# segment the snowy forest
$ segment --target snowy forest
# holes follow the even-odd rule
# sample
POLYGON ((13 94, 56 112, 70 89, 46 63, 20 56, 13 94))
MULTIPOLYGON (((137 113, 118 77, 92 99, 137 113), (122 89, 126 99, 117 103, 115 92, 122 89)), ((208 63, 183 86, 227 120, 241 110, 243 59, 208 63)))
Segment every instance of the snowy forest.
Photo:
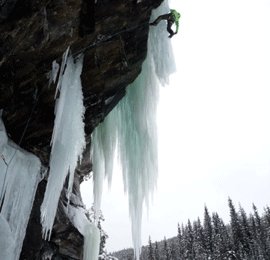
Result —
MULTIPOLYGON (((178 225, 175 237, 168 239, 165 237, 163 241, 153 242, 149 236, 149 245, 142 248, 141 260, 179 260, 183 259, 198 260, 210 260, 208 259, 229 260, 237 259, 246 260, 266 260, 270 259, 270 208, 267 206, 262 214, 259 214, 257 208, 253 203, 253 212, 248 215, 241 206, 237 209, 230 198, 228 201, 230 216, 229 224, 225 224, 222 218, 215 212, 211 214, 205 206, 203 220, 199 219, 192 221, 188 220, 186 224, 178 225)), ((133 249, 126 249, 112 254, 120 260, 133 260, 133 249)))

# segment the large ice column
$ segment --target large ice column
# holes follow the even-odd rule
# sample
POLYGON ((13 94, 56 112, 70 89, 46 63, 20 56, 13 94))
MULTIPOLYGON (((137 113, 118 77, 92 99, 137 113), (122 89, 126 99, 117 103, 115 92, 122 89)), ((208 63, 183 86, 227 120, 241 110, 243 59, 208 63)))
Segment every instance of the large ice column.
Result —
POLYGON ((121 116, 121 122, 119 130, 119 155, 122 167, 125 191, 127 192, 129 200, 129 210, 131 219, 132 231, 132 235, 135 252, 137 259, 139 258, 141 243, 141 226, 142 210, 144 202, 148 205, 149 197, 154 190, 156 183, 158 171, 157 162, 158 157, 157 150, 157 138, 156 111, 159 92, 158 83, 154 69, 153 59, 148 54, 147 60, 143 63, 142 72, 133 84, 128 88, 126 97, 122 101, 117 109, 121 116))
MULTIPOLYGON (((157 131, 156 116, 159 93, 159 87, 169 82, 169 75, 175 71, 175 64, 170 39, 169 40, 165 22, 161 22, 158 26, 150 28, 148 43, 148 54, 142 68, 142 72, 133 84, 129 87, 127 96, 120 105, 119 108, 123 117, 123 126, 119 129, 122 133, 120 134, 123 146, 120 143, 120 156, 123 169, 124 183, 129 199, 129 207, 132 229, 132 235, 135 254, 136 259, 139 259, 141 244, 141 228, 142 210, 144 202, 148 207, 149 198, 152 194, 156 185, 158 174, 157 131)), ((166 0, 159 8, 153 11, 151 20, 153 20, 161 14, 168 13, 170 9, 166 0)))
POLYGON ((71 56, 67 56, 68 50, 63 56, 63 60, 60 72, 57 88, 60 92, 60 97, 56 101, 55 115, 55 120, 52 141, 52 147, 50 161, 50 171, 44 199, 41 208, 41 221, 43 229, 43 235, 45 239, 50 239, 51 232, 53 225, 57 209, 60 196, 62 190, 67 176, 69 175, 69 180, 67 194, 68 200, 72 190, 75 169, 85 147, 85 143, 84 122, 83 123, 85 109, 83 103, 83 96, 80 76, 81 74, 83 62, 83 56, 75 60, 71 56))
POLYGON ((14 143, 8 139, 2 119, 0 117, 0 156, 1 154, 0 163, 0 206, 0 242, 1 246, 4 246, 1 241, 9 241, 5 250, 0 249, 0 259, 13 260, 19 259, 22 246, 34 199, 38 183, 40 182, 41 178, 40 172, 41 166, 40 160, 35 156, 21 149, 14 143), (6 253, 9 257, 3 257, 6 253), (6 252, 9 247, 9 254, 6 252))
MULTIPOLYGON (((148 205, 149 199, 155 188, 158 173, 157 134, 156 115, 160 86, 168 83, 170 74, 175 70, 175 65, 170 41, 166 29, 166 25, 163 20, 158 26, 152 27, 149 34, 147 58, 143 64, 141 73, 134 83, 129 86, 127 90, 127 94, 116 107, 96 129, 93 135, 93 159, 94 187, 96 200, 100 203, 102 182, 103 177, 107 175, 110 176, 112 169, 111 162, 115 157, 114 153, 118 150, 123 176, 124 186, 129 198, 129 208, 132 225, 132 234, 135 251, 136 259, 139 259, 141 244, 141 226, 142 210, 144 203, 148 205)), ((151 21, 161 14, 168 13, 170 9, 166 1, 156 10, 153 12, 151 21)))

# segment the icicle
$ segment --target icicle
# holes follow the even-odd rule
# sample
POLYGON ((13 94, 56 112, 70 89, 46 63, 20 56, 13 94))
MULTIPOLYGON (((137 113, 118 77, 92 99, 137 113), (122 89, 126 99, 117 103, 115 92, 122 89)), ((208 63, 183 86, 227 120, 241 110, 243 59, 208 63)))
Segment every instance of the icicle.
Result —
MULTIPOLYGON (((142 71, 138 78, 127 88, 127 94, 116 107, 96 129, 93 138, 93 165, 94 179, 95 199, 100 205, 101 195, 101 179, 112 171, 112 161, 115 157, 114 153, 118 150, 123 174, 124 186, 129 198, 129 209, 132 222, 132 234, 135 251, 136 259, 139 259, 141 243, 141 223, 143 203, 147 205, 156 185, 158 169, 157 164, 158 157, 157 150, 157 138, 156 113, 159 94, 159 86, 168 83, 169 78, 169 74, 175 70, 175 65, 171 45, 165 25, 164 24, 150 30, 148 45, 148 51, 147 58, 143 64, 142 71)), ((161 7, 153 12, 152 21, 159 15, 169 11, 168 3, 165 1, 161 7)))
POLYGON ((37 186, 41 178, 40 172, 41 166, 40 160, 35 156, 27 152, 20 148, 14 143, 8 139, 3 122, 0 117, 0 152, 1 156, 0 161, 0 194, 2 194, 0 200, 1 209, 0 216, 0 245, 2 244, 1 240, 6 240, 10 242, 9 248, 12 247, 9 251, 9 258, 3 257, 1 254, 5 254, 5 250, 0 252, 0 259, 15 260, 19 258, 24 238, 34 199, 37 186), (14 246, 12 246, 12 241, 15 241, 14 246))
POLYGON ((103 186, 103 182, 106 175, 109 185, 111 184, 114 157, 113 156, 115 151, 117 139, 116 128, 112 126, 113 122, 109 120, 111 117, 104 121, 104 123, 100 124, 94 132, 92 139, 92 148, 93 150, 91 154, 93 162, 93 168, 94 190, 94 201, 95 219, 98 220, 100 211, 102 194, 103 186), (111 133, 108 136, 108 130, 111 133))
POLYGON ((95 217, 94 217, 96 224, 99 217, 101 202, 102 193, 103 189, 103 184, 105 173, 104 151, 103 149, 99 149, 99 147, 102 147, 102 141, 101 132, 97 131, 93 133, 93 140, 96 140, 92 143, 93 155, 93 175, 94 187, 93 191, 94 195, 94 207, 95 217))
POLYGON ((54 60, 52 64, 52 69, 50 73, 49 86, 50 86, 52 82, 55 83, 56 83, 57 76, 59 71, 59 64, 54 60))
POLYGON ((67 58, 68 49, 63 56, 63 60, 60 73, 64 72, 64 75, 59 74, 58 88, 60 92, 60 96, 57 105, 54 127, 52 138, 52 147, 50 161, 50 171, 44 199, 41 208, 41 221, 43 229, 43 235, 45 239, 50 239, 51 232, 58 205, 59 198, 67 175, 69 174, 69 180, 67 194, 68 201, 72 190, 75 169, 85 147, 85 142, 84 125, 83 120, 85 109, 84 110, 82 89, 80 77, 82 69, 83 57, 78 58, 75 62, 71 56, 67 58))

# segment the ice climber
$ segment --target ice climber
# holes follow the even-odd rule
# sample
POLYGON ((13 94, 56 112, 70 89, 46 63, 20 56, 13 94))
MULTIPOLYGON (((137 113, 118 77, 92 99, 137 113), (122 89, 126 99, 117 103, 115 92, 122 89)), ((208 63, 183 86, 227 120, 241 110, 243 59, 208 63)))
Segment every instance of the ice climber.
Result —
POLYGON ((167 20, 167 31, 170 33, 169 38, 170 38, 174 37, 172 36, 178 33, 179 24, 179 20, 181 16, 176 10, 172 9, 171 8, 170 13, 162 15, 161 15, 153 22, 149 24, 155 26, 162 20, 167 20), (176 28, 175 33, 172 29, 172 25, 175 23, 176 28))

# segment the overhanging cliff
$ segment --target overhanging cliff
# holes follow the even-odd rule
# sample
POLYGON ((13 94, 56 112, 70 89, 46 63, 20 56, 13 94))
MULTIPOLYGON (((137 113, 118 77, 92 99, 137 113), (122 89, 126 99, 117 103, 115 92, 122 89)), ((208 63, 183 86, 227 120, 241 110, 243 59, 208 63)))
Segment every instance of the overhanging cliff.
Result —
POLYGON ((148 23, 152 8, 156 7, 163 1, 126 1, 122 0, 106 1, 80 1, 76 0, 56 1, 36 1, 32 0, 24 1, 18 0, 7 18, 1 19, 0 30, 1 37, 0 42, 0 108, 4 109, 3 116, 7 131, 12 139, 18 143, 27 121, 31 118, 22 142, 21 146, 34 153, 39 155, 45 165, 48 161, 49 145, 52 132, 54 117, 54 103, 55 85, 49 85, 49 77, 54 59, 60 64, 62 55, 69 45, 74 56, 84 52, 84 63, 82 75, 82 79, 86 111, 85 117, 86 135, 90 134, 99 121, 106 115, 123 95, 125 87, 135 79, 141 70, 141 65, 146 55, 148 32, 149 28, 148 23))
MULTIPOLYGON (((1 1, 0 18, 0 107, 3 111, 3 118, 9 137, 22 147, 38 156, 41 160, 44 166, 48 166, 50 151, 50 143, 54 121, 55 91, 56 87, 54 83, 49 84, 49 80, 53 61, 60 63, 62 55, 69 45, 73 56, 84 53, 84 65, 81 77, 83 85, 85 112, 85 132, 87 136, 88 145, 90 145, 90 135, 97 124, 102 120, 124 95, 126 86, 132 82, 140 72, 142 63, 146 56, 148 32, 149 28, 148 23, 152 9, 158 6, 163 0, 128 1, 120 0, 81 1, 75 0, 60 1, 8 0, 1 1)), ((29 224, 21 259, 45 259, 52 256, 56 259, 80 259, 82 243, 82 237, 71 224, 60 205, 53 232, 51 242, 46 242, 41 238, 40 215, 40 207, 43 197, 46 180, 39 185, 29 224)), ((79 183, 82 179, 91 169, 89 155, 85 154, 82 164, 78 167, 73 192, 79 197, 79 183)))

